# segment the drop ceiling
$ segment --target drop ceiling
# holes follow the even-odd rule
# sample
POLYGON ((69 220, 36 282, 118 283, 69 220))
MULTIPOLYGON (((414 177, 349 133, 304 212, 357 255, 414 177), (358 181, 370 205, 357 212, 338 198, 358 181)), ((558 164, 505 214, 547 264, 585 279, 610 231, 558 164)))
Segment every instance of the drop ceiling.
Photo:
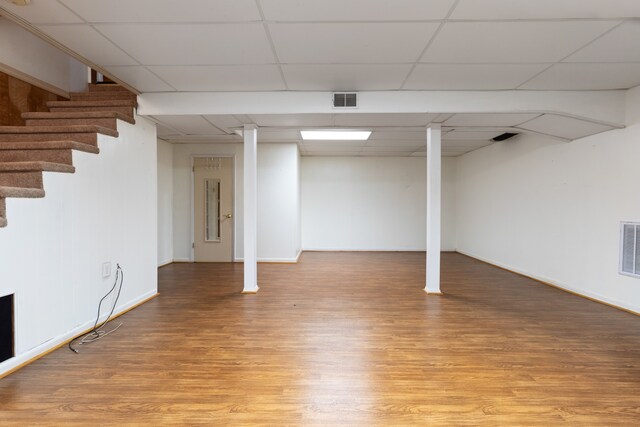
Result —
MULTIPOLYGON (((35 32, 49 38, 141 92, 191 92, 467 90, 618 90, 640 85, 640 0, 625 0, 179 0, 32 0, 28 7, 19 7, 3 1, 0 7, 35 32)), ((430 123, 443 123, 443 156, 456 156, 490 144, 492 138, 506 131, 549 135, 567 141, 612 129, 607 125, 553 114, 525 113, 467 114, 354 114, 155 116, 161 137, 173 143, 203 142, 238 143, 242 139, 233 131, 248 122, 260 125, 260 142, 298 142, 303 155, 365 155, 424 156, 425 126, 430 123), (301 142, 299 130, 326 127, 362 128, 374 131, 367 142, 301 142)))
POLYGON ((622 89, 640 85, 640 50, 637 42, 640 38, 640 0, 628 0, 267 0, 32 0, 31 5, 22 8, 2 1, 3 9, 20 17, 40 31, 142 92, 200 91, 359 90, 547 90, 622 89))
POLYGON ((440 123, 443 130, 442 156, 454 157, 493 144, 493 138, 506 132, 539 134, 551 136, 566 141, 613 129, 609 126, 554 114, 521 113, 469 114, 381 114, 344 113, 338 114, 241 115, 171 116, 150 116, 158 125, 158 137, 173 143, 242 143, 241 130, 244 124, 258 124, 258 143, 297 143, 303 156, 425 156, 426 126, 432 123, 440 123), (300 130, 323 128, 361 129, 373 131, 368 141, 302 141, 300 130))

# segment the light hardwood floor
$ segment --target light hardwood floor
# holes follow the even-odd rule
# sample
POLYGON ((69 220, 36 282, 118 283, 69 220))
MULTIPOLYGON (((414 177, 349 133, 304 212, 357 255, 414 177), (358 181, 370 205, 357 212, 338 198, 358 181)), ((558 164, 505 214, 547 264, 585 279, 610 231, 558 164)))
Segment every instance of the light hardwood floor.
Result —
POLYGON ((429 296, 423 292, 424 253, 304 253, 299 264, 264 264, 259 266, 260 293, 242 296, 242 264, 173 264, 159 270, 161 296, 119 318, 125 323, 115 334, 82 349, 78 356, 63 348, 0 381, 0 425, 114 425, 423 426, 629 426, 640 425, 640 317, 569 294, 457 254, 443 254, 443 297, 429 296))

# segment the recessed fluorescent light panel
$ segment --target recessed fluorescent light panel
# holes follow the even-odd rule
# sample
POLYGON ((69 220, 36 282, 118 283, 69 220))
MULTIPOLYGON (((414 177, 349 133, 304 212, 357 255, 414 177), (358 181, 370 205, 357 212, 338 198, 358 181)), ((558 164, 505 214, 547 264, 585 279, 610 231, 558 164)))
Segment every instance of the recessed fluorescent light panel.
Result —
POLYGON ((308 130, 304 131, 300 131, 303 140, 335 140, 339 141, 354 140, 368 140, 372 132, 370 131, 335 130, 308 130))

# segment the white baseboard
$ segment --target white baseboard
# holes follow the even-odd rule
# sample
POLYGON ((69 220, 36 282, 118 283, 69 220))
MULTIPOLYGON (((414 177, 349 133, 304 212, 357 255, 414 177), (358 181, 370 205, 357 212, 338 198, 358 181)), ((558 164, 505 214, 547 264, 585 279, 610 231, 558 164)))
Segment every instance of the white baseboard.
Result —
POLYGON ((616 300, 600 294, 580 289, 563 282, 558 281, 554 279, 534 274, 529 272, 509 265, 492 259, 483 257, 469 252, 458 249, 459 253, 499 267, 521 275, 553 286, 586 298, 590 299, 631 312, 640 316, 640 307, 633 306, 625 302, 616 300))
POLYGON ((158 264, 158 268, 160 268, 173 263, 175 261, 171 260, 167 260, 167 261, 162 262, 158 264))
MULTIPOLYGON (((5 373, 10 371, 71 339, 76 336, 93 327, 95 319, 92 319, 63 334, 53 338, 31 349, 12 358, 0 363, 0 377, 5 373)), ((157 290, 152 290, 140 296, 117 307, 113 314, 116 315, 128 310, 132 307, 148 299, 157 294, 157 290)), ((106 321, 106 316, 99 321, 106 321)))
POLYGON ((189 263, 193 262, 193 261, 187 258, 176 258, 171 262, 178 263, 189 263))

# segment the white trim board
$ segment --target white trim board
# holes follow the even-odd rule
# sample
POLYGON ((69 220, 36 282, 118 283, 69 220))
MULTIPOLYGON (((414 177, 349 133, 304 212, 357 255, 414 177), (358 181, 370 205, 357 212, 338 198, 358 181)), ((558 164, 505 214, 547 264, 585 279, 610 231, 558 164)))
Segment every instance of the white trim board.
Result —
POLYGON ((458 253, 501 268, 506 270, 552 286, 586 298, 594 300, 635 314, 640 316, 640 307, 636 307, 626 303, 626 302, 615 300, 593 292, 585 291, 547 277, 533 274, 528 272, 494 260, 480 256, 461 250, 457 250, 458 253))
MULTIPOLYGON (((53 338, 21 354, 0 363, 0 376, 22 365, 43 354, 90 329, 94 325, 95 319, 92 319, 63 334, 53 338)), ((118 307, 114 312, 114 316, 124 312, 152 297, 159 293, 155 290, 152 290, 118 307)), ((101 321, 106 320, 106 315, 100 320, 101 321)))

